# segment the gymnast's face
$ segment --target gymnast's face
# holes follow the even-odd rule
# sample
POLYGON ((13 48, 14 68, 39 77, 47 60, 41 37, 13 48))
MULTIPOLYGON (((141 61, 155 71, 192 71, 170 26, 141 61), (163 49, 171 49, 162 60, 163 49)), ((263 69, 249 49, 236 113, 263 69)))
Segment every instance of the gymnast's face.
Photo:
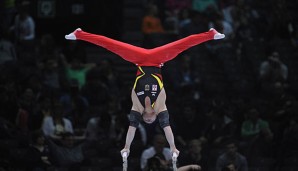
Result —
POLYGON ((143 116, 142 114, 143 120, 144 122, 148 124, 149 124, 153 123, 156 119, 156 113, 154 111, 149 113, 148 113, 144 111, 143 116))

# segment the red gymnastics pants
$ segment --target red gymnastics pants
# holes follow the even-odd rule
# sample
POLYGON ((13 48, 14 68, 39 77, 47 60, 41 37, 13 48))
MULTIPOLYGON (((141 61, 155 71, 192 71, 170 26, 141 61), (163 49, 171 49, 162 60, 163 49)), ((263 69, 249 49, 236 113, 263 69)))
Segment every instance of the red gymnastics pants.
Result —
POLYGON ((153 66, 160 67, 166 62, 173 59, 180 53, 194 46, 213 39, 216 31, 212 30, 202 33, 198 34, 194 34, 189 36, 167 44, 151 49, 146 49, 132 45, 119 41, 104 36, 88 33, 81 30, 76 30, 74 33, 77 39, 89 42, 95 44, 104 48, 118 55, 124 59, 135 64, 139 66, 153 66))

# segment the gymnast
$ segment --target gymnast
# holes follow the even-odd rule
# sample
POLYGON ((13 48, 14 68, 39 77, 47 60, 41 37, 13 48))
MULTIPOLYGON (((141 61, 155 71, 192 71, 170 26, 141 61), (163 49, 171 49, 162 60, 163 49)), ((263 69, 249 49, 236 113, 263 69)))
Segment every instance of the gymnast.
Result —
POLYGON ((120 152, 123 157, 124 152, 128 157, 130 150, 130 146, 133 140, 137 128, 141 121, 149 124, 158 119, 160 125, 164 132, 172 153, 173 154, 179 155, 179 150, 175 147, 174 137, 169 120, 169 113, 166 104, 166 94, 163 82, 161 71, 162 66, 168 61, 172 60, 182 52, 196 45, 212 40, 222 39, 226 36, 218 32, 212 28, 206 32, 191 35, 173 42, 151 49, 147 49, 139 47, 119 41, 100 35, 98 35, 86 32, 79 28, 73 32, 65 36, 66 39, 71 40, 82 40, 102 47, 114 53, 137 66, 136 78, 131 93, 132 107, 128 118, 130 123, 127 131, 126 140, 124 147, 120 152))

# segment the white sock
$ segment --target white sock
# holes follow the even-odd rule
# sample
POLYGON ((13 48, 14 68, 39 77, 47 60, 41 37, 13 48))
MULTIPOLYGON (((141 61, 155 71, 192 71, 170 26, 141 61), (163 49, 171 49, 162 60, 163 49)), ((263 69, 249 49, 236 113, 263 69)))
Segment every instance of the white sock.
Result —
POLYGON ((71 34, 65 35, 65 39, 70 40, 76 40, 76 37, 74 33, 69 33, 71 34))
POLYGON ((226 38, 225 37, 225 35, 220 33, 216 33, 214 36, 214 38, 215 40, 220 39, 226 38))
POLYGON ((225 38, 225 35, 218 32, 213 28, 210 28, 209 32, 210 31, 212 30, 216 32, 215 36, 214 34, 214 39, 217 40, 217 39, 221 39, 225 38))
POLYGON ((65 39, 70 40, 76 40, 76 37, 74 33, 77 31, 81 31, 81 28, 77 28, 75 31, 67 35, 65 35, 65 39))

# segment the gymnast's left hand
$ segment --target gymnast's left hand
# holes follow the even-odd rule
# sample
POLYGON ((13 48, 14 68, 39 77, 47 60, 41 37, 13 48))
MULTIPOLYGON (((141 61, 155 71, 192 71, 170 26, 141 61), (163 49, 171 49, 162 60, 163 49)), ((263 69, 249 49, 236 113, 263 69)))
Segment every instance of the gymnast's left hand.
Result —
POLYGON ((125 153, 126 151, 127 155, 128 158, 130 150, 127 148, 122 149, 120 152, 122 157, 124 152, 125 153))

